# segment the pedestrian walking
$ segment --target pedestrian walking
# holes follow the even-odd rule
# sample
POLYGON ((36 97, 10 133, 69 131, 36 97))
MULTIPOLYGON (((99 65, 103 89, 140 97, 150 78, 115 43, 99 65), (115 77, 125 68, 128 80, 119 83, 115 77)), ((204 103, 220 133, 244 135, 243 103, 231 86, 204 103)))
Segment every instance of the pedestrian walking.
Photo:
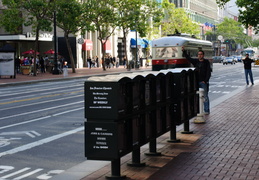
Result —
POLYGON ((88 68, 91 69, 92 65, 92 60, 90 56, 88 56, 87 60, 88 68))
POLYGON ((120 61, 118 56, 117 55, 116 60, 115 65, 116 63, 116 68, 120 67, 119 66, 119 61, 120 61))
POLYGON ((246 54, 246 56, 244 60, 243 60, 245 75, 247 85, 249 85, 248 75, 249 75, 251 83, 253 84, 251 85, 254 85, 253 76, 251 68, 251 63, 252 65, 253 60, 249 58, 249 54, 246 54))
POLYGON ((127 68, 127 60, 126 56, 124 56, 123 61, 124 68, 127 68))
POLYGON ((46 72, 45 67, 45 61, 43 57, 41 57, 40 60, 40 65, 41 73, 45 73, 46 72))
POLYGON ((97 68, 99 68, 100 64, 99 66, 99 59, 97 55, 95 58, 97 68))
POLYGON ((68 68, 67 61, 64 61, 63 64, 63 75, 64 77, 68 76, 68 68))
POLYGON ((199 85, 200 88, 204 89, 204 113, 206 114, 210 114, 210 106, 208 94, 209 90, 209 80, 211 76, 211 66, 209 60, 205 59, 204 58, 204 51, 200 50, 198 52, 198 58, 191 58, 184 48, 184 47, 182 48, 183 52, 183 56, 187 58, 186 59, 192 63, 196 69, 198 74, 197 76, 199 85))

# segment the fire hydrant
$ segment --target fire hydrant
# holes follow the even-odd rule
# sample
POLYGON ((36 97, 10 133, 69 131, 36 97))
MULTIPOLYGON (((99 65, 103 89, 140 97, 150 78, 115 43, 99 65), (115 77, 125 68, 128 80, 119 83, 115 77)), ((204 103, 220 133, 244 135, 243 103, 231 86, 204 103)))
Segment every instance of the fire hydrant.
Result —
POLYGON ((204 110, 204 90, 203 88, 199 88, 199 91, 197 91, 197 94, 199 94, 199 112, 194 120, 194 123, 201 124, 205 123, 204 110))

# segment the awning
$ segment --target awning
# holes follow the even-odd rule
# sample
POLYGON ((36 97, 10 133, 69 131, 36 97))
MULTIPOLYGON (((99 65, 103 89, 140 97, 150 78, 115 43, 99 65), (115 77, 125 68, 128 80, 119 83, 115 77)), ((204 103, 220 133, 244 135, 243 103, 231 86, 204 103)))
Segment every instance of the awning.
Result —
MULTIPOLYGON (((140 48, 147 48, 148 44, 149 44, 148 41, 148 40, 137 38, 137 45, 140 46, 142 47, 140 48)), ((136 48, 136 42, 135 38, 131 38, 130 45, 131 48, 136 48)))
POLYGON ((108 39, 104 45, 105 54, 106 53, 111 53, 111 41, 109 40, 108 39))
POLYGON ((148 46, 152 46, 152 41, 151 40, 143 39, 143 40, 145 43, 146 45, 146 49, 148 46))
POLYGON ((82 46, 82 50, 87 51, 93 50, 93 42, 89 39, 85 39, 84 45, 83 43, 82 46))
MULTIPOLYGON (((33 50, 29 50, 21 53, 22 54, 30 54, 31 55, 35 53, 35 51, 33 50)), ((39 52, 36 52, 36 54, 39 54, 39 52)))

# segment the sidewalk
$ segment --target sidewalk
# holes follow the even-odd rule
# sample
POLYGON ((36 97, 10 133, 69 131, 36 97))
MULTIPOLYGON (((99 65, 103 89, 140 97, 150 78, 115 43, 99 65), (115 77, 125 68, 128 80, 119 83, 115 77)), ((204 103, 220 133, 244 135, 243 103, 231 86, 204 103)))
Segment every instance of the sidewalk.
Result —
MULTIPOLYGON (((190 130, 194 132, 193 134, 181 134, 180 131, 183 126, 179 126, 177 136, 182 141, 179 143, 168 143, 169 133, 164 134, 157 139, 157 151, 162 153, 162 156, 146 156, 142 153, 148 152, 150 146, 146 145, 141 148, 141 161, 146 163, 146 167, 130 167, 126 165, 131 161, 131 153, 121 158, 121 175, 126 175, 127 179, 142 180, 146 179, 153 180, 210 180, 214 179, 229 180, 259 180, 259 99, 259 86, 255 83, 257 85, 244 87, 244 90, 216 105, 211 108, 211 114, 206 116, 206 124, 195 124, 190 119, 190 130)), ((72 168, 61 174, 53 177, 53 179, 66 180, 104 180, 106 176, 110 175, 111 167, 109 161, 84 161, 86 162, 72 168)), ((101 68, 97 69, 77 69, 77 73, 72 74, 70 69, 68 77, 61 75, 43 74, 38 76, 18 75, 16 79, 0 79, 0 85, 12 85, 16 83, 31 83, 36 81, 61 80, 69 78, 77 78, 106 73, 106 74, 128 72, 125 68, 121 68, 108 69, 104 72, 101 68)), ((142 68, 139 70, 131 70, 135 71, 150 70, 150 68, 142 68)))
POLYGON ((42 81, 64 80, 76 78, 84 78, 93 75, 111 74, 114 73, 131 72, 136 71, 142 71, 151 70, 151 66, 147 67, 142 67, 138 69, 132 69, 129 71, 122 66, 118 67, 120 68, 114 68, 106 69, 106 71, 105 71, 101 68, 90 68, 92 69, 86 68, 80 68, 76 69, 76 73, 72 73, 72 69, 68 67, 68 76, 65 77, 63 74, 55 75, 52 74, 48 72, 44 73, 40 73, 36 76, 30 75, 16 74, 16 78, 12 79, 8 77, 1 77, 0 80, 0 86, 9 85, 13 85, 21 83, 32 83, 42 81))
MULTIPOLYGON (((131 155, 127 155, 121 159, 122 166, 121 169, 121 174, 126 175, 128 179, 141 180, 147 179, 150 180, 210 180, 214 179, 227 180, 259 180, 259 103, 259 86, 248 86, 245 90, 219 104, 211 109, 211 114, 206 116, 206 124, 194 124, 191 119, 190 129, 195 134, 185 134, 177 133, 177 137, 182 141, 179 143, 168 143, 169 133, 158 138, 157 143, 158 151, 162 152, 162 156, 156 157, 149 157, 142 154, 142 162, 146 162, 146 167, 141 167, 135 168, 125 165, 131 161, 131 155)), ((106 175, 110 175, 110 164, 103 168, 83 178, 83 180, 104 180, 106 175)), ((148 146, 142 147, 142 152, 148 151, 148 146)))

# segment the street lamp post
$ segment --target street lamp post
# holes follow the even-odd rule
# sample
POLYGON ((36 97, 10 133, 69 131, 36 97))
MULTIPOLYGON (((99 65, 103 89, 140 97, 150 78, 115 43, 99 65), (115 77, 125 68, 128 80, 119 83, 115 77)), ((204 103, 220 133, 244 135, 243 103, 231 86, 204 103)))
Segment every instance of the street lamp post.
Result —
MULTIPOLYGON (((135 62, 135 69, 137 69, 138 55, 138 49, 137 36, 137 28, 135 28, 135 32, 136 44, 136 53, 135 57, 136 55, 135 62)), ((136 25, 135 23, 135 27, 137 27, 137 23, 135 21, 136 25)))
POLYGON ((54 10, 54 36, 53 34, 54 42, 54 68, 52 72, 52 74, 56 74, 54 75, 60 74, 60 71, 58 67, 57 54, 57 37, 56 33, 57 35, 56 28, 56 10, 54 10))

